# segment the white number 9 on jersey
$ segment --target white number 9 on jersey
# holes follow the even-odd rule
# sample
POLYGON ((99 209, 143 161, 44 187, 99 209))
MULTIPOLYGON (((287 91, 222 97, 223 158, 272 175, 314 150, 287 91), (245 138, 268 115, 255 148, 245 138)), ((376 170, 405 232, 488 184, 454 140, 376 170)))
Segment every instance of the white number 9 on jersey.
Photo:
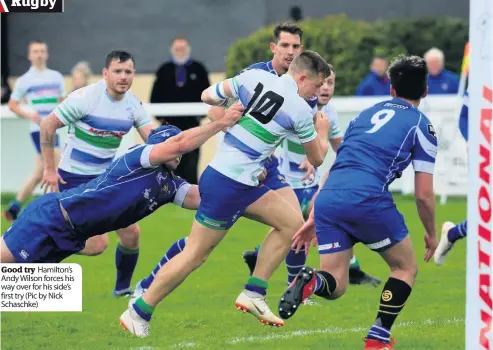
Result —
POLYGON ((380 111, 379 111, 372 116, 371 120, 370 120, 373 125, 373 127, 369 130, 365 132, 369 133, 374 133, 376 132, 383 126, 395 115, 395 110, 385 109, 380 111))

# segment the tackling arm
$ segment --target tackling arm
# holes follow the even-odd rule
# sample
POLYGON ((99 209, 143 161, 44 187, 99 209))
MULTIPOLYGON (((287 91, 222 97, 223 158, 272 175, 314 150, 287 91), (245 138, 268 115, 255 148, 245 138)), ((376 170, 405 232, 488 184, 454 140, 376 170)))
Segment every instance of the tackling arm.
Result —
POLYGON ((226 113, 224 117, 214 122, 187 130, 169 139, 165 142, 155 145, 150 153, 150 165, 156 165, 163 164, 174 159, 199 147, 207 141, 211 137, 220 131, 235 124, 241 117, 243 109, 242 105, 236 104, 231 107, 226 113))

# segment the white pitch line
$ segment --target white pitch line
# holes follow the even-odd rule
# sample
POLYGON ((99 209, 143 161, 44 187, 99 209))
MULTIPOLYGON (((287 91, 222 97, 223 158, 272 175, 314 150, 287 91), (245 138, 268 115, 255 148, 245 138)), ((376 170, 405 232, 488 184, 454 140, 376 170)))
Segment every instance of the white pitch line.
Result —
MULTIPOLYGON (((274 333, 264 336, 237 337, 225 343, 233 345, 242 343, 257 342, 262 342, 274 340, 285 339, 321 334, 334 334, 357 333, 369 330, 369 326, 364 327, 344 328, 337 327, 321 329, 316 329, 300 330, 287 333, 274 333)), ((436 320, 429 319, 420 322, 412 321, 398 323, 392 328, 398 328, 422 326, 463 323, 465 319, 459 318, 454 318, 450 319, 436 320)))
MULTIPOLYGON (((296 338, 297 337, 302 337, 320 334, 335 334, 358 333, 369 330, 369 325, 360 327, 344 328, 336 327, 321 329, 312 329, 300 330, 284 333, 273 333, 263 336, 236 337, 225 342, 225 344, 232 345, 255 342, 265 342, 275 340, 296 338)), ((397 323, 393 328, 423 327, 433 325, 443 325, 464 323, 464 318, 452 318, 450 319, 436 319, 438 320, 427 319, 423 321, 410 321, 397 323)), ((172 348, 195 348, 200 346, 200 343, 192 342, 182 342, 177 344, 171 345, 172 348)), ((140 348, 135 348, 132 350, 149 350, 154 349, 151 347, 144 347, 140 348)))

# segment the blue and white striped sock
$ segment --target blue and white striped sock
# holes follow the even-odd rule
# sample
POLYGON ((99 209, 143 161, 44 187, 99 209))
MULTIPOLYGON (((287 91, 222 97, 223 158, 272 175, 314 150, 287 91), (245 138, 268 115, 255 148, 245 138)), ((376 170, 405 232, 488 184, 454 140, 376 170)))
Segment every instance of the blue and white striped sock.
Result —
POLYGON ((182 251, 186 245, 187 237, 185 237, 175 242, 164 255, 160 261, 155 267, 148 277, 147 277, 141 281, 141 286, 145 289, 149 288, 160 268, 166 264, 171 259, 182 251))

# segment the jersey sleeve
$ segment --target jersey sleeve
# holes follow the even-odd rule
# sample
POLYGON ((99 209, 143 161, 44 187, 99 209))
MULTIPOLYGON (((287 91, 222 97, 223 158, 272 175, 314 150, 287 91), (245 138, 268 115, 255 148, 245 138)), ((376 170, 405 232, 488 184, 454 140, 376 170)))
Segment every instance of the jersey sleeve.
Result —
POLYGON ((330 107, 332 108, 328 108, 328 114, 327 116, 330 121, 331 125, 330 136, 329 134, 329 139, 334 139, 344 137, 340 128, 340 124, 337 111, 334 108, 330 107))
POLYGON ((60 73, 58 73, 58 77, 60 89, 59 91, 60 97, 64 98, 66 94, 65 85, 65 81, 63 75, 60 73))
POLYGON ((14 101, 21 102, 25 97, 27 93, 27 90, 24 81, 21 76, 21 78, 17 79, 14 85, 14 87, 10 97, 10 99, 14 101))
POLYGON ((311 113, 311 109, 305 113, 299 118, 295 121, 294 126, 294 133, 299 139, 301 143, 307 143, 315 139, 317 135, 316 131, 314 126, 313 117, 311 113))
POLYGON ((68 97, 61 103, 57 106, 53 112, 61 122, 65 125, 71 124, 76 122, 82 118, 87 114, 88 109, 87 96, 89 93, 88 89, 81 88, 75 91, 68 95, 68 97))
POLYGON ((416 132, 414 146, 412 153, 412 162, 415 172, 423 172, 431 174, 434 174, 435 161, 437 153, 438 143, 436 133, 430 121, 425 117, 423 122, 416 128, 416 132))
POLYGON ((150 154, 152 150, 155 145, 148 145, 141 148, 144 148, 142 149, 139 157, 137 162, 136 163, 140 166, 144 168, 152 168, 156 166, 151 165, 150 158, 150 154))
POLYGON ((151 117, 149 115, 140 101, 138 101, 138 105, 134 112, 134 127, 138 129, 146 125, 148 125, 152 123, 151 117))
POLYGON ((173 201, 174 204, 181 207, 192 185, 190 184, 180 177, 176 177, 174 180, 177 189, 174 196, 173 201))

